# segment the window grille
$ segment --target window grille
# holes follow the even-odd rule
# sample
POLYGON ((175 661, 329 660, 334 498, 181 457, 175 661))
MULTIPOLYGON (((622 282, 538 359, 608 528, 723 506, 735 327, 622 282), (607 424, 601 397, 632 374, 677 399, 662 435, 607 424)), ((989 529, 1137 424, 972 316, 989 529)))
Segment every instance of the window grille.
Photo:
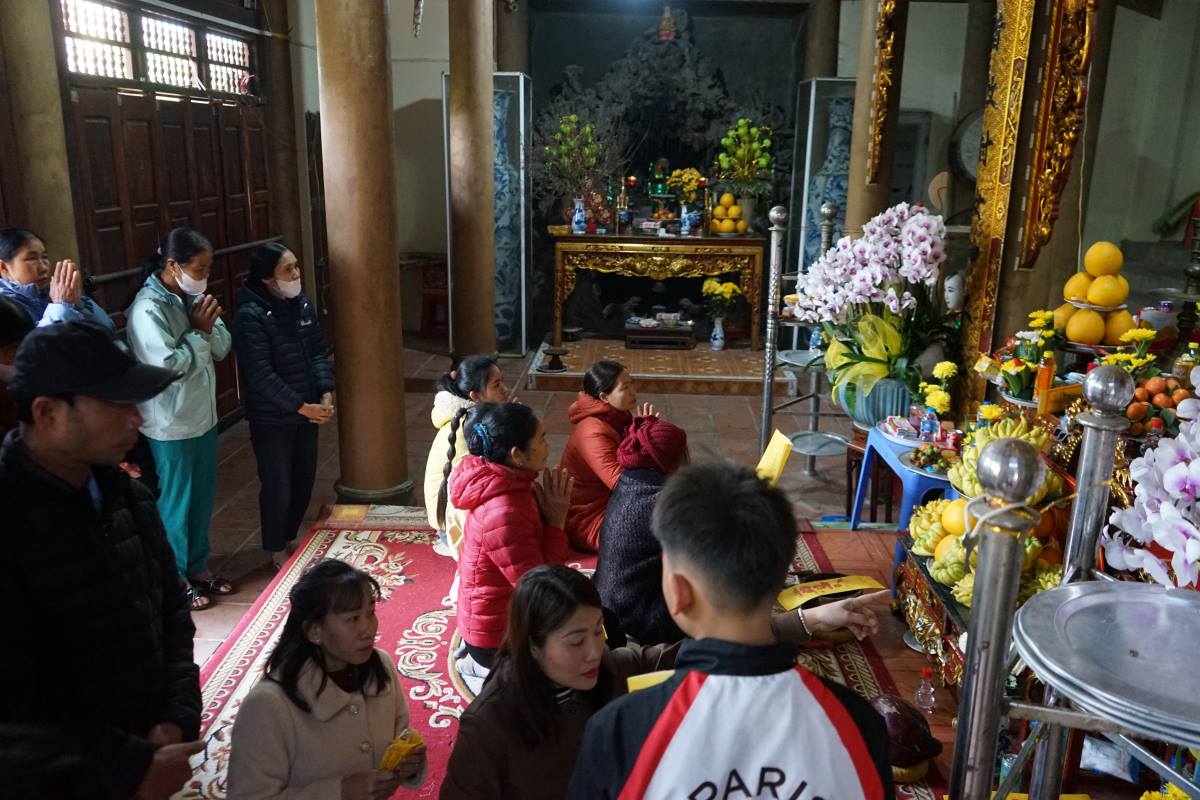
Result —
POLYGON ((122 9, 87 0, 62 0, 63 23, 66 33, 64 45, 69 70, 80 74, 129 80, 134 78, 133 52, 130 46, 129 14, 122 9))

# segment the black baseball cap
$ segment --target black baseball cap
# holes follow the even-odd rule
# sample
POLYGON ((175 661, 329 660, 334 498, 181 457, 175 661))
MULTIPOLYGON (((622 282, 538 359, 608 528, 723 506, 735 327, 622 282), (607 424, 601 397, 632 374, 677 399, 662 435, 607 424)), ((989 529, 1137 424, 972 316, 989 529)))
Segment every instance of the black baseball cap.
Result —
POLYGON ((83 395, 118 404, 138 404, 150 400, 183 375, 179 372, 139 362, 108 328, 89 320, 40 326, 26 336, 17 351, 7 392, 16 398, 32 400, 36 397, 69 394, 83 395))

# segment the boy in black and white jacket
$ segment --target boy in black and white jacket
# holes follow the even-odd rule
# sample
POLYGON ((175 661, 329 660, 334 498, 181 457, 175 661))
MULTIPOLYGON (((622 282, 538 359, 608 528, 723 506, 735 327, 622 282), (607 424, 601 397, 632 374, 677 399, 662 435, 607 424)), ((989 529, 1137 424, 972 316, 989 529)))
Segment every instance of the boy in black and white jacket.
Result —
POLYGON ((664 683, 626 696, 602 709, 589 721, 568 794, 572 800, 775 798, 782 800, 889 800, 894 797, 884 724, 868 703, 849 689, 817 677, 795 663, 795 647, 777 644, 770 625, 772 606, 793 558, 797 531, 789 500, 745 468, 726 463, 691 466, 669 479, 655 506, 651 527, 664 548, 662 588, 673 620, 691 637, 680 649, 674 675, 664 683))

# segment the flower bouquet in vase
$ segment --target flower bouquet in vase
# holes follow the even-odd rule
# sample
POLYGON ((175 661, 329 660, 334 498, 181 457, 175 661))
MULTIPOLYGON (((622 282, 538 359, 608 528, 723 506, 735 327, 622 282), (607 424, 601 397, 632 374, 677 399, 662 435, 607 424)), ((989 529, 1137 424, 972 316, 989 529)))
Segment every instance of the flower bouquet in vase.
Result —
POLYGON ((743 293, 739 285, 732 282, 722 282, 713 277, 705 280, 702 286, 703 301, 713 324, 713 328, 710 338, 711 347, 713 351, 724 350, 725 340, 724 322, 736 309, 740 298, 743 293))
POLYGON ((920 207, 902 203, 881 213, 864 225, 862 238, 843 237, 799 278, 794 313, 799 321, 821 325, 826 345, 822 363, 829 375, 834 401, 862 426, 873 426, 889 415, 906 415, 923 377, 919 360, 929 350, 957 348, 956 330, 934 297, 940 266, 945 260, 945 228, 942 218, 920 207))

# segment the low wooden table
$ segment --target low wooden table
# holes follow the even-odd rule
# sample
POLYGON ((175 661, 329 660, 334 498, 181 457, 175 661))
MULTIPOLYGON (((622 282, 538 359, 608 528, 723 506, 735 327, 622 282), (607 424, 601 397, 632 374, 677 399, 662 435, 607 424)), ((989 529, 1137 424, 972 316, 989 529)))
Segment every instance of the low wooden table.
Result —
POLYGON ((751 236, 726 238, 710 236, 698 237, 660 237, 636 235, 607 235, 579 236, 555 236, 554 347, 561 347, 563 305, 574 290, 577 270, 584 269, 660 280, 683 277, 702 277, 736 273, 749 308, 752 348, 761 348, 761 333, 763 254, 766 238, 751 236))
POLYGON ((648 349, 689 350, 695 348, 695 335, 693 326, 664 326, 648 328, 637 325, 625 325, 625 339, 626 347, 630 349, 648 349))

